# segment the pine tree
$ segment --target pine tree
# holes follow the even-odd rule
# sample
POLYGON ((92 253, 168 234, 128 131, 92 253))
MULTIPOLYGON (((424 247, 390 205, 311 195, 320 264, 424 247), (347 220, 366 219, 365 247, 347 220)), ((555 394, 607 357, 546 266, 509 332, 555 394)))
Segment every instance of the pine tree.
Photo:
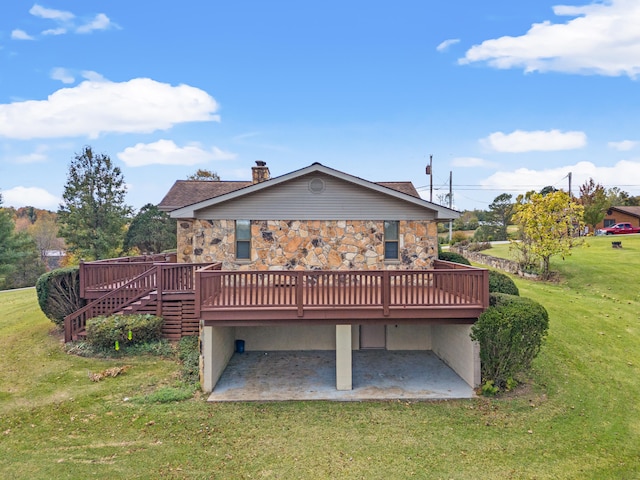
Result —
POLYGON ((116 256, 121 253, 126 223, 132 210, 125 202, 126 188, 121 170, 113 165, 109 156, 102 154, 95 154, 88 145, 71 162, 63 195, 63 201, 58 210, 58 219, 60 226, 59 235, 65 239, 68 250, 77 258, 88 260, 102 259, 116 256))

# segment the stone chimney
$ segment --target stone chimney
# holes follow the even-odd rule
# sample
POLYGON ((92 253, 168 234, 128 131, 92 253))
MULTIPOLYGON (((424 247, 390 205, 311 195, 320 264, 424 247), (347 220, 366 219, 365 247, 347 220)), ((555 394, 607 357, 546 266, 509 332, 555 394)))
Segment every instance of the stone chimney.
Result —
POLYGON ((270 179, 270 174, 269 170, 264 161, 259 160, 255 162, 256 166, 252 167, 252 183, 256 184, 270 179))

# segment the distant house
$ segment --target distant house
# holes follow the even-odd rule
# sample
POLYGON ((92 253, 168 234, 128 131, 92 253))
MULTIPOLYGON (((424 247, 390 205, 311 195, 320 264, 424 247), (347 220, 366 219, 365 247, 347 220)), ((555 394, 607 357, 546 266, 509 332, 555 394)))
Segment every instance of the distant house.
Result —
POLYGON ((596 229, 609 227, 621 222, 630 223, 636 227, 640 227, 640 206, 613 206, 608 209, 604 218, 596 227, 596 229))
MULTIPOLYGON (((171 337, 188 334, 199 326, 201 340, 202 386, 205 391, 212 391, 240 341, 248 351, 316 350, 335 351, 337 390, 352 389, 352 351, 362 349, 401 350, 431 350, 473 388, 480 383, 480 365, 478 345, 470 340, 470 328, 488 305, 488 271, 438 260, 437 224, 459 217, 456 211, 423 200, 410 182, 372 182, 316 163, 273 179, 264 161, 252 168, 252 182, 177 181, 158 206, 177 220, 177 263, 151 263, 143 283, 134 262, 121 260, 117 269, 108 264, 109 276, 121 271, 117 279, 107 280, 92 270, 107 271, 107 263, 83 264, 87 278, 101 278, 101 285, 117 284, 121 278, 137 276, 129 288, 140 300, 122 300, 125 309, 152 310, 170 319, 166 334, 171 337)), ((69 316, 69 340, 82 328, 83 316, 69 316)), ((96 292, 95 312, 104 306, 96 292)), ((86 292, 101 290, 83 283, 86 292)), ((109 287, 112 299, 119 296, 109 287)))

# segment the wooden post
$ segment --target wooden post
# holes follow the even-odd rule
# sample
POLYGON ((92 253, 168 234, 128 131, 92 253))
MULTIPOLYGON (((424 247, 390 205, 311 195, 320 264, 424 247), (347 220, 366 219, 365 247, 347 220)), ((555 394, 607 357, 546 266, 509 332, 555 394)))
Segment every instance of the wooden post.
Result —
POLYGON ((295 290, 296 294, 297 312, 298 317, 304 317, 304 308, 303 299, 304 301, 303 292, 303 271, 297 271, 295 276, 296 282, 296 286, 295 290))
POLYGON ((382 277, 382 292, 383 316, 389 316, 390 310, 389 312, 390 306, 390 275, 389 271, 385 270, 384 269, 382 277))
POLYGON ((156 269, 156 292, 157 296, 156 305, 156 316, 161 317, 163 313, 163 295, 164 287, 163 282, 164 272, 162 264, 157 264, 153 267, 156 269))

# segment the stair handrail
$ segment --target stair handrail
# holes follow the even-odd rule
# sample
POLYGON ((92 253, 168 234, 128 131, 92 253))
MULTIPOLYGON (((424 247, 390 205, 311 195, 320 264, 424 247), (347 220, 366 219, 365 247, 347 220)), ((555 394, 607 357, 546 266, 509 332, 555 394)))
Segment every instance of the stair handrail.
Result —
POLYGON ((114 313, 147 295, 157 289, 158 270, 158 266, 154 265, 152 268, 140 274, 124 284, 99 298, 94 300, 80 309, 65 317, 64 322, 65 343, 73 340, 73 335, 85 328, 87 319, 96 315, 93 312, 96 306, 111 298, 117 298, 119 293, 146 277, 152 277, 154 274, 156 281, 149 285, 132 298, 127 300, 121 304, 117 304, 113 306, 108 314, 114 313))

